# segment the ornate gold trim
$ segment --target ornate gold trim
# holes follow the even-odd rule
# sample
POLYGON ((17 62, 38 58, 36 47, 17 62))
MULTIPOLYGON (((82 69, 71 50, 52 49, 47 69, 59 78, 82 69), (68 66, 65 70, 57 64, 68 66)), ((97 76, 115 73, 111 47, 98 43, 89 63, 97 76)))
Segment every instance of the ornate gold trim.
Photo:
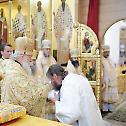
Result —
POLYGON ((101 72, 100 74, 101 69, 100 66, 101 68, 100 61, 101 63, 100 58, 100 52, 98 39, 96 35, 93 30, 89 27, 83 24, 76 25, 79 27, 75 27, 76 29, 77 35, 76 39, 77 37, 77 46, 80 50, 80 57, 79 55, 80 63, 82 71, 84 74, 88 79, 94 91, 95 97, 96 95, 96 99, 98 103, 99 104, 100 104, 101 98, 100 93, 101 95, 101 89, 100 76, 101 72), (84 48, 83 46, 88 46, 84 49, 90 49, 89 51, 85 50, 83 50, 84 48), (86 43, 87 41, 87 45, 82 45, 84 44, 86 43), (84 41, 85 37, 86 39, 85 43, 84 42, 84 41))

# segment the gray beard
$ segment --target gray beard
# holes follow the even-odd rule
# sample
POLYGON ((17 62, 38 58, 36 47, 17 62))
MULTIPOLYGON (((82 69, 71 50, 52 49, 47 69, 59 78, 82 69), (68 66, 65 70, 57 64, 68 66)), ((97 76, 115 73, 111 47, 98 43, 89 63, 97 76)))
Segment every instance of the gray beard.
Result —
POLYGON ((47 58, 51 56, 49 55, 44 54, 44 56, 47 58))

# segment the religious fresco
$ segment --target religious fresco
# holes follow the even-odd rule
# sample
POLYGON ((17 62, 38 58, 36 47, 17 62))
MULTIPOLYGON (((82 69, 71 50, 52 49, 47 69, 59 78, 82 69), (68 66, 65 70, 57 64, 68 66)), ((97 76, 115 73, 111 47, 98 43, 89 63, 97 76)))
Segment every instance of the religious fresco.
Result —
POLYGON ((93 30, 89 27, 85 25, 81 24, 77 24, 77 23, 73 25, 77 27, 73 27, 76 28, 77 34, 76 39, 77 37, 77 46, 80 50, 80 62, 82 70, 84 74, 88 79, 91 83, 91 85, 93 81, 93 85, 99 85, 100 83, 100 53, 98 40, 96 35, 93 30))
POLYGON ((12 30, 14 38, 14 41, 17 37, 21 37, 26 35, 27 29, 27 23, 26 18, 22 13, 21 11, 22 7, 23 6, 19 5, 17 7, 17 11, 18 11, 14 18, 13 20, 12 18, 12 30))
POLYGON ((30 30, 29 32, 30 24, 30 3, 29 5, 30 0, 18 1, 20 0, 15 0, 11 1, 1 1, 0 4, 0 22, 1 20, 3 25, 0 25, 0 26, 2 30, 2 32, 0 32, 0 37, 1 35, 0 40, 1 38, 3 43, 8 43, 12 45, 13 49, 15 48, 15 39, 20 36, 28 36, 29 38, 30 34, 30 30), (5 20, 3 20, 4 18, 2 17, 5 17, 5 20), (26 9, 27 7, 27 11, 26 9))
POLYGON ((3 42, 3 43, 7 43, 8 39, 8 32, 7 23, 5 15, 4 8, 0 8, 0 40, 4 41, 3 42))
POLYGON ((96 97, 96 99, 98 102, 99 105, 101 101, 99 100, 101 100, 100 97, 100 86, 101 88, 100 81, 100 73, 101 75, 100 68, 100 56, 96 57, 91 56, 93 57, 91 57, 87 56, 89 57, 84 57, 84 56, 80 58, 80 64, 82 71, 85 76, 89 81, 93 89, 94 93, 96 97))
POLYGON ((81 53, 79 54, 87 57, 88 56, 90 57, 95 55, 99 55, 99 46, 98 39, 96 35, 93 30, 89 27, 83 24, 80 24, 79 27, 76 28, 77 34, 77 44, 79 49, 80 47, 80 51, 81 53))
POLYGON ((84 39, 83 37, 82 44, 82 53, 91 53, 91 49, 93 45, 93 41, 89 39, 91 38, 90 37, 89 32, 85 32, 84 39))
POLYGON ((70 40, 71 41, 73 26, 73 19, 72 14, 70 8, 70 7, 65 1, 61 1, 61 3, 58 8, 56 12, 57 13, 53 12, 54 18, 54 31, 57 43, 57 61, 59 64, 63 64, 67 63, 67 62, 69 58, 70 40))
POLYGON ((36 8, 34 13, 33 16, 31 14, 31 29, 33 34, 32 35, 33 40, 34 38, 35 44, 35 48, 36 50, 40 50, 42 46, 42 40, 44 40, 47 36, 47 18, 45 10, 44 11, 42 4, 44 4, 40 1, 39 1, 36 3, 37 7, 38 8, 36 8))
POLYGON ((89 81, 96 81, 96 61, 94 60, 83 60, 82 65, 82 71, 86 77, 87 77, 89 81))
POLYGON ((74 27, 76 31, 75 37, 76 39, 75 38, 77 45, 77 46, 80 50, 79 58, 80 60, 80 66, 84 75, 86 76, 89 81, 91 85, 95 95, 96 99, 99 105, 100 103, 100 86, 101 88, 100 81, 101 68, 100 63, 100 52, 98 39, 96 35, 93 30, 89 27, 83 24, 79 24, 77 21, 74 25, 74 27))

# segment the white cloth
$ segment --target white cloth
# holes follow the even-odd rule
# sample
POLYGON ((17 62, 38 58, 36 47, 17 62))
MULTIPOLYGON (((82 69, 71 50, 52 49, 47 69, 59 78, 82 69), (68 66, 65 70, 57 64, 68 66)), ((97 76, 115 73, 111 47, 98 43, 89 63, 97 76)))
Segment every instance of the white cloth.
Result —
POLYGON ((102 94, 103 92, 103 99, 102 97, 103 102, 112 103, 113 103, 117 102, 119 98, 118 94, 118 90, 117 79, 116 70, 114 65, 111 59, 110 58, 106 58, 102 57, 103 72, 102 79, 102 84, 103 82, 105 89, 104 87, 102 94))
POLYGON ((56 100, 59 100, 59 91, 58 91, 53 90, 49 91, 48 95, 48 99, 53 98, 56 100))
POLYGON ((70 60, 68 60, 67 67, 66 66, 66 71, 70 72, 68 73, 73 73, 83 75, 83 73, 81 71, 80 67, 76 68, 74 67, 70 60))
POLYGON ((111 125, 109 124, 103 120, 98 106, 94 95, 91 87, 87 79, 84 77, 80 75, 69 73, 62 82, 62 86, 60 92, 60 101, 56 101, 55 103, 56 109, 56 116, 59 121, 64 123, 71 124, 75 126, 77 125, 76 121, 78 121, 78 126, 107 126, 111 125))

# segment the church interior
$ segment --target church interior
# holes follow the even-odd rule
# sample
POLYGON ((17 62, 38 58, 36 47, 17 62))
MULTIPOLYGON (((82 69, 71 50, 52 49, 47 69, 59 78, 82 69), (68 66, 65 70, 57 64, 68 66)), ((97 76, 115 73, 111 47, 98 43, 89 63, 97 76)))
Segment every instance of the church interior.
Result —
MULTIPOLYGON (((10 81, 9 84, 14 83, 14 81, 17 77, 15 75, 11 77, 9 74, 13 74, 9 70, 14 68, 10 68, 9 64, 3 65, 4 60, 3 55, 2 45, 6 46, 7 44, 11 45, 13 55, 8 58, 12 60, 18 55, 24 55, 24 53, 31 58, 33 65, 32 69, 25 74, 20 70, 22 77, 27 76, 26 79, 31 83, 31 89, 34 82, 37 83, 47 83, 46 73, 48 68, 53 64, 57 63, 66 69, 71 56, 75 54, 77 57, 78 62, 79 70, 74 69, 73 67, 67 70, 81 75, 87 78, 91 86, 95 96, 96 100, 101 112, 103 119, 111 123, 111 126, 126 126, 126 12, 126 0, 58 0, 0 0, 0 69, 0 87, 10 81), (104 83, 108 83, 111 88, 113 95, 111 100, 114 99, 114 102, 109 102, 109 105, 112 104, 112 112, 110 107, 107 112, 103 110, 102 106, 104 102, 103 100, 103 96, 105 90, 104 83), (53 59, 49 60, 45 57, 41 62, 42 66, 44 70, 40 70, 39 61, 43 54, 40 54, 45 47, 49 48, 50 54, 46 53, 48 55, 52 55, 53 59), (110 61, 106 61, 104 55, 107 52, 109 52, 109 57, 112 61, 112 65, 110 61), (6 76, 10 76, 13 81, 7 80, 5 82, 6 76), (39 68, 36 73, 35 63, 38 63, 39 68), (7 70, 9 71, 5 76, 5 73, 7 70), (118 100, 115 100, 118 94, 118 100), (75 48, 79 50, 74 51, 75 48), (114 84, 111 87, 110 84, 114 84)), ((4 92, 5 88, 1 88, 0 123, 1 126, 22 126, 22 125, 26 126, 31 125, 35 126, 39 125, 50 126, 70 126, 67 124, 61 124, 58 122, 54 122, 33 116, 28 116, 27 109, 34 115, 29 108, 23 108, 22 112, 19 112, 12 117, 13 119, 17 118, 16 115, 20 114, 24 116, 17 120, 10 121, 7 115, 4 119, 1 111, 6 105, 2 105, 2 98, 4 102, 3 96, 5 96, 4 92), (9 122, 5 121, 8 118, 9 122), (29 123, 31 120, 31 124, 29 123)), ((53 110, 54 106, 49 103, 45 105, 48 109, 49 115, 53 110)), ((26 93, 23 88, 19 91, 26 93)), ((14 73, 19 75, 19 79, 18 83, 20 83, 20 74, 14 73)), ((28 105, 36 106, 30 102, 28 105)), ((21 87, 25 86, 26 81, 24 80, 24 85, 21 87)), ((40 107, 40 103, 36 107, 40 107)), ((104 97, 108 98, 108 95, 104 97)), ((17 103, 14 105, 18 105, 18 101, 17 103)), ((13 65, 13 63, 12 66, 17 67, 13 65)), ((28 94, 24 94, 24 96, 28 94)))

